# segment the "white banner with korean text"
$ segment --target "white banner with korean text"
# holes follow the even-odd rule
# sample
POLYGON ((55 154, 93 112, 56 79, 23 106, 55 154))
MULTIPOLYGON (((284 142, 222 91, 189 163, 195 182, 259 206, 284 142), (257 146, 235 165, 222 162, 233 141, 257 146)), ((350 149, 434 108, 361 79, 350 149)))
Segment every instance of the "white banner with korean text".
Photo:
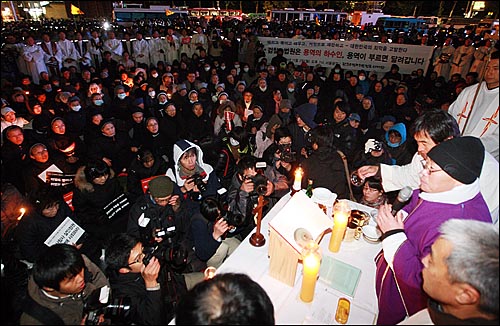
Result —
POLYGON ((343 41, 327 40, 279 38, 259 37, 259 41, 263 43, 267 61, 270 63, 272 58, 276 55, 278 49, 281 48, 285 51, 283 55, 288 61, 292 61, 296 66, 304 62, 309 66, 321 65, 329 70, 339 63, 344 70, 350 70, 356 73, 357 71, 362 69, 368 72, 377 72, 380 80, 380 73, 389 72, 392 64, 398 64, 400 74, 410 74, 411 72, 420 68, 426 73, 435 47, 417 45, 382 43, 363 41, 343 41))

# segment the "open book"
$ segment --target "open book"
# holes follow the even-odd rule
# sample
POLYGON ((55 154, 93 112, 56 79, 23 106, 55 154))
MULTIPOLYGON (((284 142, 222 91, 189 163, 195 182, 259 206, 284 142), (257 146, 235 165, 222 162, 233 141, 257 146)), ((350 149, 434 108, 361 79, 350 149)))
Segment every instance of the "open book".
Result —
POLYGON ((301 191, 294 194, 294 195, 269 223, 269 226, 275 230, 279 234, 300 254, 302 250, 302 247, 295 240, 294 234, 297 229, 302 228, 307 230, 315 241, 319 242, 325 232, 331 229, 333 225, 333 221, 324 213, 322 209, 301 191))

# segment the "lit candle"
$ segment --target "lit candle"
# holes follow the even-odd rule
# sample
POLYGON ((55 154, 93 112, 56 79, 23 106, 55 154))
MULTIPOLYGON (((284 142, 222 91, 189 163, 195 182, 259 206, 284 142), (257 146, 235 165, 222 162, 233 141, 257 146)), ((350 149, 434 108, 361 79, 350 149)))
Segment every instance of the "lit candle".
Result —
POLYGON ((339 200, 335 205, 333 209, 334 215, 334 223, 329 244, 329 250, 332 252, 338 252, 346 230, 347 225, 351 210, 348 202, 344 200, 339 200))
POLYGON ((215 276, 216 270, 216 268, 212 266, 210 266, 206 268, 204 272, 204 279, 207 280, 211 279, 215 276))
POLYGON ((294 182, 292 188, 293 191, 296 192, 300 190, 301 190, 301 186, 303 173, 303 169, 300 167, 299 167, 295 170, 294 175, 294 182))
POLYGON ((319 273, 321 257, 319 250, 319 246, 314 241, 310 241, 305 247, 302 253, 303 267, 303 274, 302 285, 300 295, 300 299, 305 302, 312 302, 314 295, 315 287, 319 273))
POLYGON ((20 208, 20 213, 21 213, 19 217, 18 216, 17 220, 21 220, 24 215, 26 210, 24 209, 26 208, 20 208))

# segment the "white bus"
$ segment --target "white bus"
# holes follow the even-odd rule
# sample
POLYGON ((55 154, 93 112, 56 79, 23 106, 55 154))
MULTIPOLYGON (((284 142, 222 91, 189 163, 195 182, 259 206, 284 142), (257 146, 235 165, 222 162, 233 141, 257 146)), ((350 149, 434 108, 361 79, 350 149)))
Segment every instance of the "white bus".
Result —
POLYGON ((117 7, 113 8, 113 21, 120 25, 126 26, 130 26, 138 20, 145 19, 174 19, 180 16, 188 16, 189 12, 186 8, 172 8, 168 6, 150 6, 150 8, 142 8, 142 5, 138 4, 130 4, 125 7, 117 7))
POLYGON ((289 21, 316 21, 317 18, 319 22, 331 22, 339 24, 343 24, 349 18, 349 14, 345 12, 334 11, 333 9, 318 10, 312 9, 302 9, 287 8, 283 9, 275 9, 267 11, 267 17, 268 21, 276 21, 282 23, 289 21))

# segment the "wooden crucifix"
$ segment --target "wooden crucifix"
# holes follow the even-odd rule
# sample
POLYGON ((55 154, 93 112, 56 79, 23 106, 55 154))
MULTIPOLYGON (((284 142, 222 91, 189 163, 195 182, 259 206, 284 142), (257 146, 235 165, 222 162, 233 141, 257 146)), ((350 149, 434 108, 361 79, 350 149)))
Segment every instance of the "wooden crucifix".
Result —
POLYGON ((268 203, 267 199, 265 202, 263 195, 259 195, 257 204, 252 211, 252 214, 255 214, 257 218, 256 223, 256 232, 252 234, 249 240, 252 246, 260 247, 265 244, 265 239, 261 232, 260 233, 263 210, 263 207, 268 204, 268 203))

